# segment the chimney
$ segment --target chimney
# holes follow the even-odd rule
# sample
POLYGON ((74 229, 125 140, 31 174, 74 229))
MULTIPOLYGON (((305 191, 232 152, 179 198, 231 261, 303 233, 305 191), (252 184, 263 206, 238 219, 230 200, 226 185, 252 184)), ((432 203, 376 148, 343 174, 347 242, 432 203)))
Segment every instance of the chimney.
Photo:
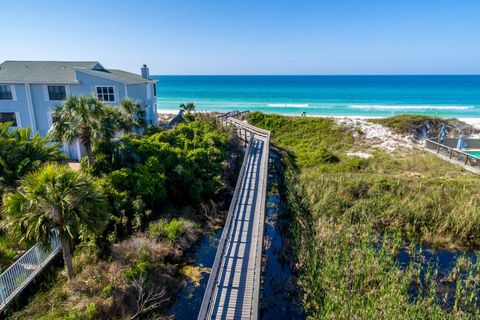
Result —
POLYGON ((142 78, 147 79, 149 78, 149 69, 146 64, 143 64, 143 68, 142 66, 141 71, 142 78))

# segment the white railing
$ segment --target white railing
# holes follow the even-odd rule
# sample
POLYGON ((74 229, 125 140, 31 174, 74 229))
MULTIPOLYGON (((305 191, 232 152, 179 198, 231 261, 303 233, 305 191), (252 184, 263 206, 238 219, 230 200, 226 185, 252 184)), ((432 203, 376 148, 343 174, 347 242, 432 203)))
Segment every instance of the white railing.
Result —
POLYGON ((0 275, 0 310, 1 312, 36 276, 55 256, 61 249, 58 232, 53 232, 48 245, 44 246, 38 243, 33 246, 7 269, 0 275))

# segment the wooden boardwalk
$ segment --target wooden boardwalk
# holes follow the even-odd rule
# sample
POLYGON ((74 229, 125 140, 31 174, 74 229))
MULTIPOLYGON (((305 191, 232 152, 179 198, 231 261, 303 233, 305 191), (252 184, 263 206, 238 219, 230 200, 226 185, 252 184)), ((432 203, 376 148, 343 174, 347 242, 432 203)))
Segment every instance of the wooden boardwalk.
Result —
POLYGON ((249 141, 246 150, 245 155, 223 233, 221 238, 204 297, 198 319, 257 319, 261 278, 261 267, 267 183, 270 133, 229 117, 229 121, 237 128, 239 136, 249 141))

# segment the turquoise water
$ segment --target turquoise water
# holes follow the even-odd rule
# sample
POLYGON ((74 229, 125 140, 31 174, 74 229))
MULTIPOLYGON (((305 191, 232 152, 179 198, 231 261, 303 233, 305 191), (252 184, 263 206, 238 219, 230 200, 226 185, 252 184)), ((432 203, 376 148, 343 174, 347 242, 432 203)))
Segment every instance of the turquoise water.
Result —
POLYGON ((480 117, 480 76, 155 76, 158 81, 158 110, 177 110, 180 103, 194 101, 199 110, 218 111, 223 112, 236 109, 247 110, 256 110, 265 112, 296 115, 306 111, 308 115, 389 116, 405 113, 425 114, 446 117, 480 117))
POLYGON ((480 159, 480 151, 463 151, 466 153, 480 159))

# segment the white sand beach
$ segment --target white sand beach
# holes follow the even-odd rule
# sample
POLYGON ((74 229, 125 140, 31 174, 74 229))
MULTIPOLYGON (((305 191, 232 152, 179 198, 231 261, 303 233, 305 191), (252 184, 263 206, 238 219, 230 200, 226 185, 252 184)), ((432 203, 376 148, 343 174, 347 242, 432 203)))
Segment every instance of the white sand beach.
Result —
MULTIPOLYGON (((339 115, 335 116, 329 115, 312 115, 306 114, 307 117, 320 117, 340 119, 351 119, 360 120, 380 118, 384 118, 385 117, 363 116, 347 116, 339 115)), ((476 118, 458 118, 458 120, 462 121, 475 127, 479 129, 480 129, 480 117, 476 118)), ((180 111, 177 109, 161 109, 163 110, 158 110, 158 114, 161 115, 169 115, 176 114, 180 111)), ((297 117, 302 115, 283 114, 281 115, 288 116, 293 116, 297 117)), ((199 111, 202 112, 209 112, 207 111, 199 111)))
POLYGON ((480 129, 480 118, 458 118, 459 120, 471 125, 475 127, 480 129))

